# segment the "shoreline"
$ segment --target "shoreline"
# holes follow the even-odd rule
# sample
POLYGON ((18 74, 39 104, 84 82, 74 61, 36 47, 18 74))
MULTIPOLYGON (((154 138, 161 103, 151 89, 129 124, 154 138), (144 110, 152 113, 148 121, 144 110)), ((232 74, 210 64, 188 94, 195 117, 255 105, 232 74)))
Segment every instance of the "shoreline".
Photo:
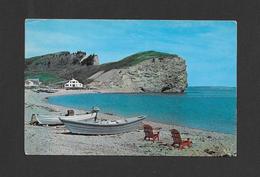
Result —
MULTIPOLYGON (((67 95, 71 95, 90 94, 100 94, 104 93, 118 94, 135 94, 144 93, 142 92, 130 92, 127 90, 120 90, 116 92, 117 91, 111 90, 71 90, 57 89, 56 88, 57 92, 53 93, 52 92, 50 96, 45 97, 44 101, 48 104, 53 106, 57 106, 62 107, 67 109, 71 109, 68 107, 52 104, 47 101, 49 97, 62 96, 67 95)), ((214 131, 200 128, 195 128, 187 126, 176 124, 174 124, 175 126, 180 127, 197 130, 205 131, 213 133, 217 133, 227 135, 232 135, 236 136, 236 132, 235 134, 223 132, 214 131)), ((148 122, 153 122, 157 124, 169 125, 170 123, 163 122, 156 120, 148 120, 150 121, 144 120, 148 122)), ((112 113, 110 114, 121 117, 125 117, 123 116, 112 113)), ((81 111, 85 111, 87 110, 80 109, 76 109, 75 110, 81 111)), ((149 94, 161 94, 159 93, 146 93, 149 94)), ((166 95, 171 93, 164 93, 166 95)), ((180 93, 176 93, 177 95, 180 93)), ((107 113, 102 113, 105 114, 107 113)), ((145 92, 144 94, 146 94, 145 92)))
MULTIPOLYGON (((177 125, 172 125, 159 122, 149 121, 145 120, 144 123, 148 123, 155 127, 162 127, 160 134, 161 141, 153 143, 152 142, 143 140, 144 134, 142 128, 137 131, 115 135, 91 136, 69 134, 69 131, 63 126, 33 126, 28 124, 30 120, 30 115, 36 112, 41 114, 45 113, 49 114, 65 112, 69 108, 48 103, 48 97, 55 96, 78 94, 97 93, 129 93, 125 90, 98 90, 70 90, 58 89, 58 92, 52 93, 37 93, 25 88, 25 148, 25 154, 32 155, 96 155, 136 155, 147 156, 145 155, 159 156, 163 155, 170 156, 236 156, 236 135, 216 132, 212 131, 191 128, 177 125), (193 142, 193 147, 191 148, 180 151, 169 146, 172 142, 169 131, 171 128, 175 128, 179 130, 183 139, 189 137, 193 142), (82 146, 75 148, 71 142, 72 141, 82 146), (47 144, 46 148, 40 146, 44 144, 47 144), (108 147, 112 147, 110 150, 104 150, 108 147)), ((117 115, 110 115, 101 112, 98 117, 109 119, 119 119, 124 117, 117 115)), ((76 114, 85 112, 84 110, 74 109, 76 114)))

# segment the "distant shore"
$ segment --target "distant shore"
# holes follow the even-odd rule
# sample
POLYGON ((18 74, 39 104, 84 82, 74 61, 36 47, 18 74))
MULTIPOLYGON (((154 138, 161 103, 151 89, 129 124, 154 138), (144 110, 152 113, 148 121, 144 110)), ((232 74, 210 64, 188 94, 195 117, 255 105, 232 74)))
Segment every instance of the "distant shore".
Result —
MULTIPOLYGON (((161 156, 236 156, 237 148, 236 135, 227 134, 207 131, 174 125, 169 125, 145 120, 144 123, 148 123, 155 127, 162 127, 160 134, 160 142, 143 141, 144 134, 141 128, 139 130, 127 133, 115 135, 94 136, 76 135, 70 134, 68 130, 63 126, 35 126, 29 125, 29 122, 33 113, 42 114, 54 114, 65 113, 69 108, 49 104, 46 99, 51 96, 55 96, 72 94, 95 93, 128 93, 132 91, 128 90, 70 90, 58 89, 58 91, 54 93, 35 92, 29 89, 25 89, 25 148, 25 154, 30 155, 130 155, 137 156, 135 155, 148 156, 150 155, 161 156), (194 147, 184 150, 178 150, 171 147, 172 141, 169 129, 176 128, 181 132, 182 138, 191 138, 194 147)), ((101 112, 98 117, 100 118, 113 119, 118 119, 123 118, 117 115, 104 113, 101 112)), ((84 110, 75 110, 77 114, 85 112, 84 110)))

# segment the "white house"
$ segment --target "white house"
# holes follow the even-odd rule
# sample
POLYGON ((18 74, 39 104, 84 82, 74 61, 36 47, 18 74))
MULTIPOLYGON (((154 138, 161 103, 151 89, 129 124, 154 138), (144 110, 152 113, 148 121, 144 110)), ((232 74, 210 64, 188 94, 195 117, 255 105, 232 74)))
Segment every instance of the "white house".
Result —
POLYGON ((25 87, 29 88, 32 87, 36 87, 40 86, 41 82, 40 83, 39 79, 29 79, 25 80, 25 87))
POLYGON ((70 80, 65 84, 64 85, 65 88, 83 88, 83 84, 78 81, 77 80, 73 78, 73 79, 70 80))

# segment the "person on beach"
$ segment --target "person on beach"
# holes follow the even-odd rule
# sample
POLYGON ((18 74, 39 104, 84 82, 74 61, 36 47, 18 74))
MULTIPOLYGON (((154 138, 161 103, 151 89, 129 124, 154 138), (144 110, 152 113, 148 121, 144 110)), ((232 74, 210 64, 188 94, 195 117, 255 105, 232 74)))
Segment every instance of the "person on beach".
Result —
POLYGON ((97 119, 97 115, 100 110, 98 107, 94 107, 93 105, 92 110, 93 111, 91 112, 96 113, 96 115, 94 119, 95 123, 97 119))

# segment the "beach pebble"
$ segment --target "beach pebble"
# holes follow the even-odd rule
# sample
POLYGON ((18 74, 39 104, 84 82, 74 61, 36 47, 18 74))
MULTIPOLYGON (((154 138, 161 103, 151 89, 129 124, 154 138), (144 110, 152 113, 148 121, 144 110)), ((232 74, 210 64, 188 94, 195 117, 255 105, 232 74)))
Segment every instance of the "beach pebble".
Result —
POLYGON ((215 151, 208 149, 206 149, 203 151, 211 155, 217 152, 215 152, 215 151))

